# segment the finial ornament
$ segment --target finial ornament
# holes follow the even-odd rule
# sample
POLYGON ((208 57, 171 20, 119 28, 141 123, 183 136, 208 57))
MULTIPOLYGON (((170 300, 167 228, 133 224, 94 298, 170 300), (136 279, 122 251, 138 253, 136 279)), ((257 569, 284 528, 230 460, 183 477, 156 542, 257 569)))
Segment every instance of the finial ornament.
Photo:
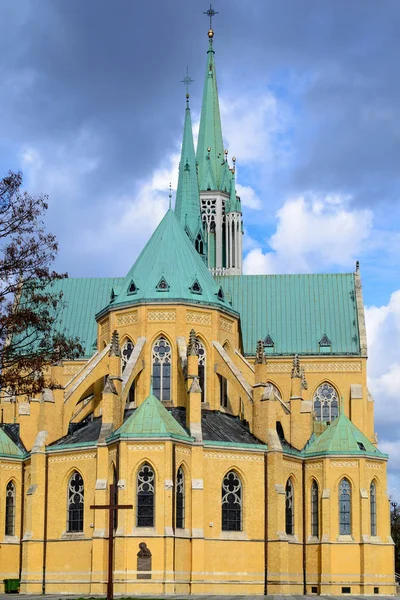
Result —
POLYGON ((300 366, 300 363, 299 356, 296 354, 293 359, 293 363, 292 367, 291 376, 292 379, 297 378, 301 379, 301 384, 302 388, 306 390, 308 387, 308 385, 306 380, 304 368, 300 366))
POLYGON ((196 344, 196 334, 194 329, 191 329, 189 336, 189 341, 187 349, 187 356, 196 355, 197 355, 196 344))
POLYGON ((256 351, 256 355, 255 364, 264 364, 266 363, 264 351, 263 343, 262 339, 257 341, 256 351))
POLYGON ((208 10, 203 12, 203 14, 207 15, 209 17, 210 21, 210 27, 208 32, 208 36, 211 40, 213 38, 214 34, 214 32, 212 28, 212 19, 216 14, 220 14, 212 8, 212 4, 210 2, 210 6, 208 10))
POLYGON ((119 340, 119 335, 117 330, 114 330, 112 334, 111 342, 111 346, 109 354, 109 356, 112 356, 121 357, 120 347, 119 340))

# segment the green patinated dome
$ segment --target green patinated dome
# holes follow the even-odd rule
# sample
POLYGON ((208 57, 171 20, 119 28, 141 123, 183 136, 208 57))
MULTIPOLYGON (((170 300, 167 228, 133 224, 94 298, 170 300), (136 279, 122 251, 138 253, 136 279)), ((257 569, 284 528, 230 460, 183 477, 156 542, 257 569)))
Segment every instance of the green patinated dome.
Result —
POLYGON ((109 305, 103 310, 141 303, 179 302, 181 301, 215 307, 236 314, 226 299, 222 290, 215 282, 206 265, 193 246, 171 208, 164 217, 142 251, 135 263, 126 276, 112 291, 109 305))

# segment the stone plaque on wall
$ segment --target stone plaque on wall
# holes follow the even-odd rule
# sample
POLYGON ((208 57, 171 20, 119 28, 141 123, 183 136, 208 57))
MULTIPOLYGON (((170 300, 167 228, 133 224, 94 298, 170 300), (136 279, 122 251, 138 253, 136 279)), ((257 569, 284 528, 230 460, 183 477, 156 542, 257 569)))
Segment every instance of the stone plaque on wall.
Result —
POLYGON ((146 543, 142 542, 139 545, 140 550, 137 554, 137 572, 138 570, 137 579, 151 579, 152 561, 152 556, 151 552, 148 548, 146 543))

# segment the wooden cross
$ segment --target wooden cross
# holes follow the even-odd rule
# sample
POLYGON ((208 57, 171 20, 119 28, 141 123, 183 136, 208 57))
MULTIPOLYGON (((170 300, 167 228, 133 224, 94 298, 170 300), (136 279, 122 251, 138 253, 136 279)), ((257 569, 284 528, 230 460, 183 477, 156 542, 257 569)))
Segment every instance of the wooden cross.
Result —
POLYGON ((91 505, 90 509, 100 509, 109 511, 108 530, 108 571, 107 594, 107 600, 113 600, 113 573, 114 551, 114 515, 121 509, 132 509, 134 505, 126 505, 114 504, 115 485, 110 483, 109 490, 109 496, 110 500, 108 505, 91 505))

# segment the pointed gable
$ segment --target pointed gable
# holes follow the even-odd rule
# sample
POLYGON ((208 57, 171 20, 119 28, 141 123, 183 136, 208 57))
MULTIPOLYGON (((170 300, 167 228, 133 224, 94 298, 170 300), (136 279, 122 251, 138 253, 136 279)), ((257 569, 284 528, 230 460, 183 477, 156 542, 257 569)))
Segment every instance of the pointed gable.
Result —
POLYGON ((119 294, 115 296, 111 303, 96 316, 100 317, 108 308, 115 309, 125 305, 154 302, 186 301, 220 308, 236 315, 222 294, 218 295, 218 288, 206 265, 190 240, 176 217, 174 212, 170 209, 164 217, 134 264, 119 287, 119 294), (194 294, 192 287, 196 280, 202 294, 194 294), (129 292, 132 281, 137 289, 135 293, 129 292))
POLYGON ((191 439, 189 435, 157 398, 151 394, 146 399, 121 426, 121 427, 110 436, 109 440, 124 438, 134 438, 138 437, 143 438, 170 438, 190 441, 191 439))
POLYGON ((379 451, 375 446, 342 412, 339 417, 332 422, 320 436, 316 437, 308 443, 304 450, 305 456, 314 456, 334 454, 345 455, 364 455, 373 456, 377 458, 386 458, 387 456, 379 451))

